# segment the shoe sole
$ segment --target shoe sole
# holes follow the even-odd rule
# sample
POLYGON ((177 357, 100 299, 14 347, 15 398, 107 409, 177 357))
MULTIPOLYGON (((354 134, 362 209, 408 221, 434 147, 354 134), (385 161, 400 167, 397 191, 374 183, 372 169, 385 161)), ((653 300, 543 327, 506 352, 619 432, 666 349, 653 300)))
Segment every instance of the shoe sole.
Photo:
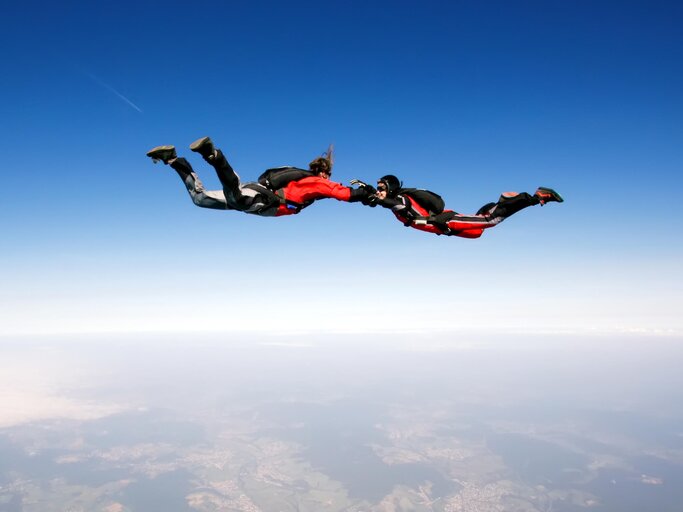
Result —
POLYGON ((175 151, 175 147, 172 145, 166 145, 164 146, 158 146, 147 152, 146 155, 151 158, 154 164, 161 161, 166 165, 170 159, 176 158, 175 151))
POLYGON ((211 137, 202 137, 191 144, 189 147, 193 152, 199 152, 202 147, 206 145, 210 145, 213 146, 213 144, 210 138, 211 137))
POLYGON ((147 152, 147 156, 154 158, 157 154, 175 150, 175 147, 171 145, 167 145, 163 146, 158 146, 154 148, 147 152))

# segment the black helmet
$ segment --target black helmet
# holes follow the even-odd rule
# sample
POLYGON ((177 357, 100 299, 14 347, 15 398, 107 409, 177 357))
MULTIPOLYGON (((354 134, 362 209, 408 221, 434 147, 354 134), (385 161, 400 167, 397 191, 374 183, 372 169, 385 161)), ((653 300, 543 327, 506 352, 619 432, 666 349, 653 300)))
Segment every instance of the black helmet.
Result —
POLYGON ((394 197, 402 186, 402 182, 394 175, 385 175, 378 180, 377 183, 384 183, 387 188, 387 196, 394 197))

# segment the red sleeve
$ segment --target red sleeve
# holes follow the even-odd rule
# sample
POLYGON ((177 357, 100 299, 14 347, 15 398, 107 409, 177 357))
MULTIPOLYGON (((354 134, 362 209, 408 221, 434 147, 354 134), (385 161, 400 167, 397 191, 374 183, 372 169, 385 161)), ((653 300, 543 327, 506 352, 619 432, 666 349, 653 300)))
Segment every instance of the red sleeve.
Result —
POLYGON ((323 178, 317 177, 307 177, 296 181, 290 182, 284 189, 285 199, 299 203, 303 203, 308 201, 325 198, 333 198, 342 201, 348 201, 351 194, 351 189, 335 182, 323 178))

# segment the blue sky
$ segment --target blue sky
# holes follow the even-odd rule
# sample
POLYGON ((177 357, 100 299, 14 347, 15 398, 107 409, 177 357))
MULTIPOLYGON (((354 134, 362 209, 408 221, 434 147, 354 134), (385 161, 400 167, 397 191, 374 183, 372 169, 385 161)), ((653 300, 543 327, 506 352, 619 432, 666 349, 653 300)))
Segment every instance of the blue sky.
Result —
POLYGON ((135 331, 268 330, 367 331, 389 329, 497 332, 656 332, 678 336, 683 330, 682 232, 678 220, 683 163, 683 35, 683 7, 673 2, 276 2, 135 3, 123 2, 67 2, 52 6, 31 2, 3 7, 0 144, 5 192, 0 207, 4 222, 1 246, 0 335, 135 331), (210 134, 246 182, 274 165, 304 165, 333 142, 338 150, 333 179, 346 183, 353 177, 370 181, 391 171, 407 184, 440 192, 450 208, 469 214, 507 190, 532 191, 539 185, 552 186, 563 194, 567 202, 525 210, 475 241, 434 236, 403 228, 388 211, 323 200, 292 219, 270 219, 194 208, 176 175, 166 166, 152 164, 144 153, 158 144, 175 144, 211 189, 218 186, 212 170, 186 148, 195 138, 210 134))

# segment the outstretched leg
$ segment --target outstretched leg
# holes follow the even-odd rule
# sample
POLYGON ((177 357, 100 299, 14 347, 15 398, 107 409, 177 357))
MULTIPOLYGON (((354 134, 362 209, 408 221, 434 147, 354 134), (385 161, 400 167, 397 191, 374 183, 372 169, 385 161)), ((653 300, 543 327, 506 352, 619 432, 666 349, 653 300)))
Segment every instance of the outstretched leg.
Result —
POLYGON ((547 204, 549 202, 564 202, 563 198, 555 190, 545 187, 539 187, 533 195, 526 193, 507 192, 502 194, 497 203, 486 205, 476 213, 486 215, 492 218, 500 218, 499 222, 507 218, 521 210, 530 206, 547 204), (488 206, 493 208, 487 209, 488 206))
POLYGON ((246 212, 267 216, 274 215, 280 203, 279 199, 274 193, 259 185, 250 183, 242 185, 239 177, 228 162, 221 150, 217 149, 209 137, 202 137, 191 144, 189 149, 200 154, 215 170, 222 185, 225 198, 230 207, 246 212))
POLYGON ((214 209, 224 210, 229 208, 222 191, 206 191, 201 181, 188 162, 185 158, 177 157, 174 146, 158 146, 149 151, 147 154, 154 162, 161 161, 165 164, 171 166, 177 173, 185 185, 194 204, 200 207, 214 209))
POLYGON ((254 198, 245 195, 241 187, 240 178, 230 165, 221 151, 215 148, 209 137, 204 137, 197 140, 190 145, 191 150, 200 154, 204 159, 208 163, 214 168, 222 185, 226 199, 229 203, 234 204, 236 209, 243 210, 248 210, 254 198))
POLYGON ((493 227, 509 217, 527 207, 550 202, 563 202, 562 198, 558 193, 551 189, 543 187, 539 187, 535 194, 508 192, 502 194, 497 202, 484 205, 475 215, 467 215, 449 211, 444 212, 436 216, 432 222, 446 234, 468 238, 478 238, 484 230, 493 227))
POLYGON ((482 214, 490 219, 499 219, 495 222, 498 223, 527 207, 540 204, 539 198, 534 195, 533 196, 525 192, 521 193, 511 192, 505 192, 500 197, 497 203, 493 204, 493 207, 486 211, 482 211, 485 207, 479 210, 478 214, 482 214))

